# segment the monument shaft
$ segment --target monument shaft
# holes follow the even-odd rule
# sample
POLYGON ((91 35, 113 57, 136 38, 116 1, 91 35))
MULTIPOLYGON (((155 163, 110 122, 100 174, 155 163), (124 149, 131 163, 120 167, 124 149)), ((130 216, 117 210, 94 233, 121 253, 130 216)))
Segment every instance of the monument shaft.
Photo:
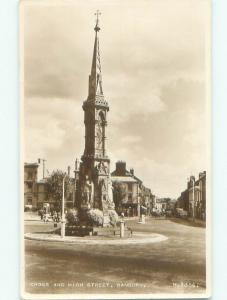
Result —
POLYGON ((84 152, 81 158, 79 177, 79 179, 80 209, 87 209, 96 208, 102 210, 104 215, 104 225, 108 223, 108 210, 114 209, 114 205, 112 193, 112 186, 110 174, 110 161, 106 153, 106 138, 107 114, 109 110, 109 106, 103 94, 102 81, 101 67, 99 47, 99 39, 98 34, 100 29, 98 17, 95 28, 95 40, 93 54, 91 73, 89 76, 89 80, 88 99, 83 103, 85 132, 85 147, 84 152))

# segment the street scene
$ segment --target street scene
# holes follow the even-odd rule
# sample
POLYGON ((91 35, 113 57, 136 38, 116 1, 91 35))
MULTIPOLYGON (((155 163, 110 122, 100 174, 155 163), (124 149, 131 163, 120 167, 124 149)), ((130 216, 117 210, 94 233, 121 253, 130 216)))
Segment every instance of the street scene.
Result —
POLYGON ((140 1, 133 5, 127 0, 120 2, 112 0, 108 4, 99 1, 85 4, 79 0, 74 4, 61 0, 62 6, 47 0, 46 5, 37 5, 34 1, 22 3, 24 50, 23 98, 24 112, 24 131, 23 194, 22 205, 24 226, 22 239, 24 243, 22 285, 23 295, 27 300, 38 295, 44 299, 54 295, 66 300, 69 293, 79 300, 81 295, 87 299, 97 298, 104 299, 106 294, 110 298, 135 296, 139 298, 170 297, 206 297, 209 291, 207 257, 209 253, 207 242, 209 223, 209 128, 205 58, 205 41, 209 12, 209 3, 184 0, 159 3, 155 1, 140 1))
MULTIPOLYGON (((57 242, 47 242, 26 240, 25 244, 26 258, 25 256, 26 270, 26 290, 31 293, 45 294, 50 293, 108 293, 112 292, 117 293, 159 293, 199 293, 204 292, 206 285, 205 277, 206 273, 205 248, 205 228, 183 225, 173 220, 163 219, 157 219, 149 217, 144 225, 138 224, 136 219, 126 220, 126 224, 134 230, 146 233, 150 232, 161 233, 169 238, 165 241, 153 244, 123 245, 108 245, 108 241, 103 245, 74 244, 68 243, 64 244, 57 242)), ((53 228, 53 223, 45 224, 38 221, 27 221, 25 224, 25 232, 44 232, 53 228)))

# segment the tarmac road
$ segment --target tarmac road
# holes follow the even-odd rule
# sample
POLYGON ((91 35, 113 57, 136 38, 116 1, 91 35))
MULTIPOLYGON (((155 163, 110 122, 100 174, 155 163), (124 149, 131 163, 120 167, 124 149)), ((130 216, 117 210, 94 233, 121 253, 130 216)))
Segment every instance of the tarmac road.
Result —
MULTIPOLYGON (((25 272, 26 292, 33 293, 100 293, 196 293, 205 292, 206 263, 205 254, 205 228, 187 226, 166 220, 160 220, 150 219, 144 224, 137 224, 136 220, 127 221, 127 225, 136 231, 162 234, 168 237, 168 240, 152 244, 124 245, 86 245, 64 244, 55 242, 25 241, 25 272)), ((31 232, 44 231, 53 228, 53 224, 45 224, 35 221, 27 221, 25 224, 25 232, 31 232)))

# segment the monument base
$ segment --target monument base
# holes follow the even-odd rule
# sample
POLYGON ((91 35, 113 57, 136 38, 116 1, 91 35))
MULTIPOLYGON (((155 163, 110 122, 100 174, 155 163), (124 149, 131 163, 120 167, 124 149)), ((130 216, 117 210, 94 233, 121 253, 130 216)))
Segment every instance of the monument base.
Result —
MULTIPOLYGON (((121 232, 120 228, 119 226, 111 227, 100 227, 82 226, 70 225, 66 225, 65 231, 65 235, 68 236, 82 236, 80 237, 87 236, 115 236, 120 238, 121 232)), ((130 228, 126 227, 124 229, 124 237, 127 238, 132 236, 132 231, 130 228)))
POLYGON ((111 226, 110 222, 110 218, 109 215, 105 215, 104 213, 103 220, 103 227, 110 227, 111 226))

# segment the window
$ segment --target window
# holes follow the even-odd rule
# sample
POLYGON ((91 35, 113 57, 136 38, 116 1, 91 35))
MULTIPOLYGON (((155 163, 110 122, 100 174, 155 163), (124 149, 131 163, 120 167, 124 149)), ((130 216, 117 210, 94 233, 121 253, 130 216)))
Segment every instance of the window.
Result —
POLYGON ((128 183, 128 191, 131 192, 132 192, 132 183, 128 183))
POLYGON ((33 173, 30 171, 28 171, 28 176, 27 174, 28 180, 32 180, 33 175, 32 177, 33 173))
POLYGON ((132 202, 132 194, 129 194, 128 197, 128 201, 131 202, 132 202))
POLYGON ((27 205, 32 205, 32 197, 27 197, 27 205))
POLYGON ((27 185, 29 189, 32 189, 32 182, 28 182, 27 185))

